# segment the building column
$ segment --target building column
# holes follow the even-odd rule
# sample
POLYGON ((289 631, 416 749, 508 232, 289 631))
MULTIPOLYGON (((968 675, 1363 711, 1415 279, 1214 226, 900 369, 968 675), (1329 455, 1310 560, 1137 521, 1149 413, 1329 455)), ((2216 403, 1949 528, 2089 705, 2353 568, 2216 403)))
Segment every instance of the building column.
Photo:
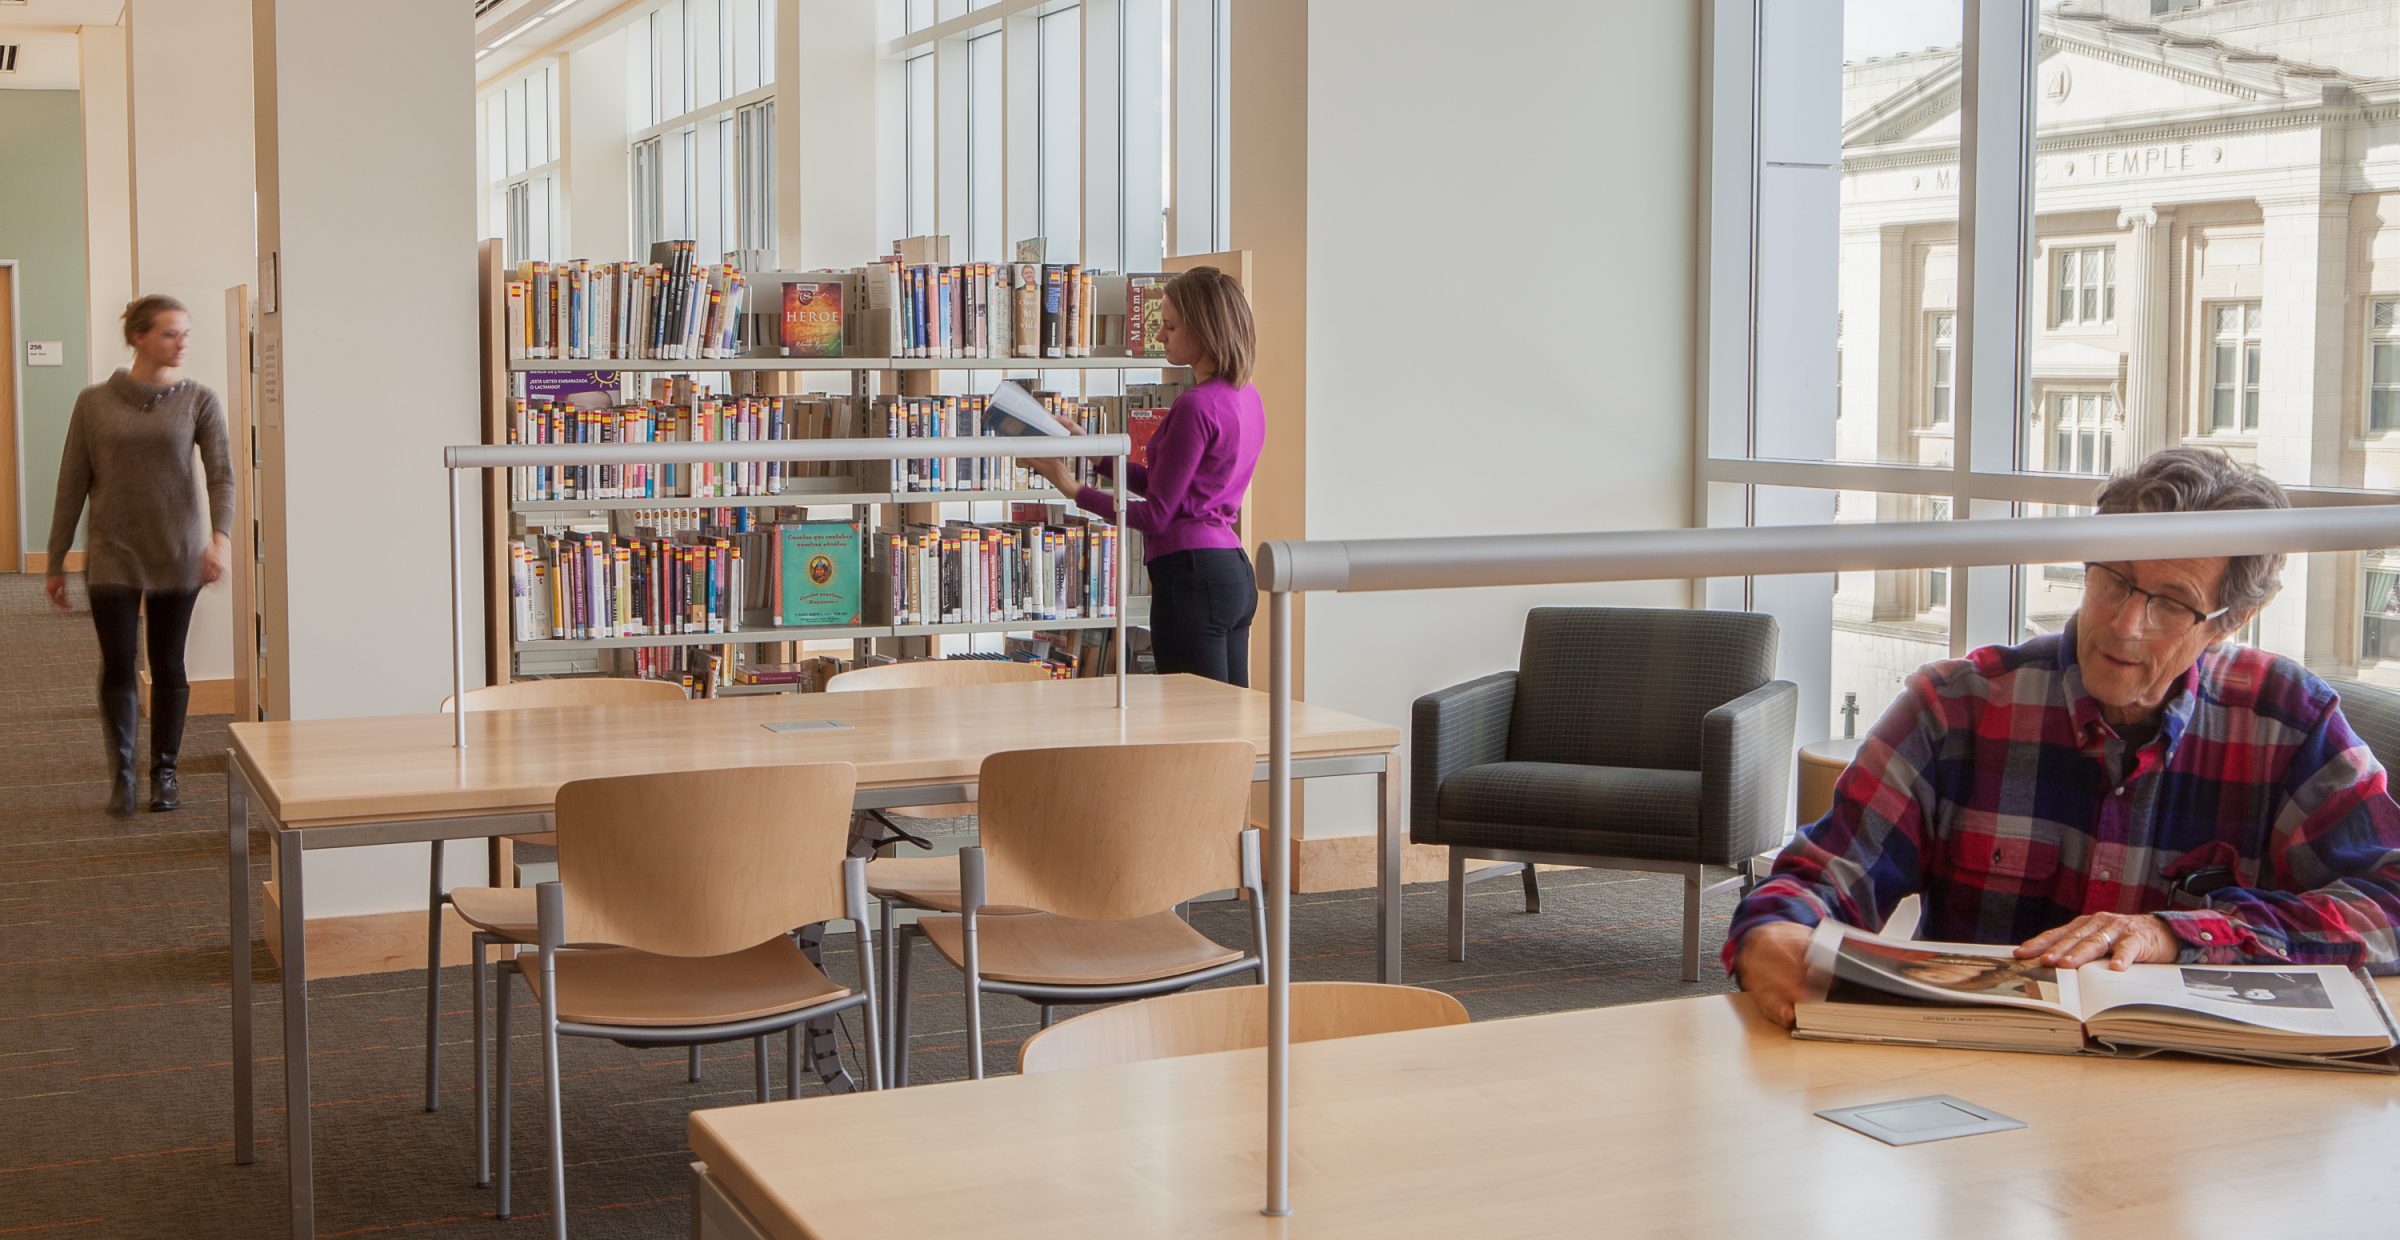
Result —
POLYGON ((2128 348, 2120 410, 2124 433, 2119 442, 2121 462, 2130 464, 2167 445, 2173 437, 2166 403, 2168 388, 2168 351, 2166 346, 2168 257, 2165 244, 2171 230, 2156 207, 2138 207, 2121 211, 2116 224, 2129 232, 2120 269, 2121 287, 2129 294, 2127 309, 2128 348))
MULTIPOLYGON (((275 282, 258 290, 259 415, 270 628, 283 642, 290 719, 432 713, 452 686, 451 548, 442 447, 481 440, 472 8, 463 4, 384 5, 363 26, 356 7, 311 0, 255 0, 250 23, 255 47, 257 251, 275 282)), ((320 851, 307 856, 308 914, 317 917, 424 909, 426 879, 421 845, 320 851)), ((482 849, 452 848, 452 884, 482 881, 482 849)), ((469 547, 467 615, 482 616, 480 543, 469 547)), ((469 685, 481 682, 481 659, 470 652, 469 685)))
MULTIPOLYGON (((2272 477, 2287 484, 2340 485, 2343 452, 2349 438, 2343 419, 2342 367, 2349 201, 2348 195, 2314 193, 2263 199, 2261 415, 2257 436, 2257 463, 2272 477)), ((2337 620, 2338 565, 2355 562, 2352 556, 2292 556, 2284 569, 2283 605, 2272 609, 2260 628, 2261 645, 2317 666, 2351 662, 2354 652, 2345 649, 2352 626, 2337 620)))

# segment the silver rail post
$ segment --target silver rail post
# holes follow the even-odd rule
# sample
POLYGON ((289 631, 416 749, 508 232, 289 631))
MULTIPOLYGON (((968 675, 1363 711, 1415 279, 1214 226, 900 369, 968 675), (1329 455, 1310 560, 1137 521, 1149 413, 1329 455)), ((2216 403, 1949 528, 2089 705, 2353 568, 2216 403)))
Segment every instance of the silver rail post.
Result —
POLYGON ((1289 940, 1291 841, 1291 593, 1278 588, 1270 596, 1270 826, 1266 878, 1268 1012, 1267 1016, 1268 1094, 1267 1201, 1261 1213, 1273 1217, 1290 1216, 1289 1183, 1289 940))
POLYGON ((447 471, 450 485, 450 540, 453 646, 453 691, 454 749, 467 748, 465 695, 466 689, 466 616, 467 596, 462 545, 464 522, 461 510, 461 470, 453 464, 447 471))
POLYGON ((1117 706, 1122 712, 1128 705, 1127 673, 1129 657, 1127 645, 1127 620, 1128 602, 1126 573, 1127 561, 1126 532, 1129 528, 1127 520, 1126 474, 1130 463, 1128 453, 1121 451, 1114 456, 1115 465, 1113 485, 1117 517, 1115 564, 1115 669, 1117 706))

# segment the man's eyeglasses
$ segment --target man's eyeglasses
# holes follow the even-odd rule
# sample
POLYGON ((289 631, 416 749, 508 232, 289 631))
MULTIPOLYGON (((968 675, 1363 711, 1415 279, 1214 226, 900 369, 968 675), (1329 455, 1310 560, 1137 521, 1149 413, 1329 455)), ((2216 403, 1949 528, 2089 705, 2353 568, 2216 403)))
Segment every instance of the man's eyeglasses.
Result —
POLYGON ((2137 595, 2145 602, 2144 625, 2150 636, 2179 637, 2201 624, 2217 620, 2231 612, 2229 606, 2205 613, 2175 599, 2141 589, 2131 579, 2104 565, 2086 562, 2086 597, 2101 607, 2113 611, 2137 595))

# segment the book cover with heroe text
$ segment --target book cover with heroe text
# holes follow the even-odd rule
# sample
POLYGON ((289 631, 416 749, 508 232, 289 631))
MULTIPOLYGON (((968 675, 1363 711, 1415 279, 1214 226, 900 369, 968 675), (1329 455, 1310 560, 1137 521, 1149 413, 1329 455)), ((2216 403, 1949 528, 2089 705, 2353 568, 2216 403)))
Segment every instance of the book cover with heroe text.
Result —
POLYGON ((794 281, 783 285, 782 344, 787 357, 839 357, 843 355, 843 287, 840 281, 794 281))

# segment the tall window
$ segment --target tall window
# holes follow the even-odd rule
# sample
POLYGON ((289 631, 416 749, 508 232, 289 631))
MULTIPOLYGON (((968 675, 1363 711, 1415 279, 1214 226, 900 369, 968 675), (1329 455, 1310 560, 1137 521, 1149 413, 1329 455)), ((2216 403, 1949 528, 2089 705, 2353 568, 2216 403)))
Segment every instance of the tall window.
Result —
MULTIPOLYGON (((1950 312, 1932 315, 1928 364, 1930 387, 1926 417, 1927 426, 1946 428, 1952 425, 1955 406, 1955 364, 1956 316, 1950 312)), ((1837 409, 1839 379, 1837 375, 1837 409)))
POLYGON ((936 119, 935 112, 935 58, 930 52, 913 57, 904 63, 904 171, 905 231, 912 236, 931 234, 935 228, 936 119))
POLYGON ((2260 423, 2260 302, 2240 302, 2214 305, 2211 316, 2213 331, 2209 369, 2207 428, 2210 432, 2231 433, 2256 432, 2260 423))
POLYGON ((2097 326, 2115 321, 2116 253, 2114 246, 2061 249, 2053 252, 2054 322, 2056 326, 2097 326))
POLYGON ((2062 392, 2053 394, 2050 401, 2053 426, 2050 444, 2049 468, 2055 472, 2105 475, 2112 470, 2114 457, 2109 423, 2113 420, 2113 400, 2102 392, 2062 392))
POLYGON ((1045 14, 1040 20, 1039 227, 1048 244, 1046 257, 1052 261, 1075 261, 1080 257, 1082 216, 1081 13, 1073 8, 1045 14))
POLYGON ((2370 431, 2400 430, 2400 299, 2377 299, 2370 308, 2368 417, 2367 426, 2370 431))
POLYGON ((711 262, 732 249, 765 251, 772 262, 774 186, 773 116, 775 0, 667 0, 628 28, 635 64, 646 68, 646 87, 630 93, 628 140, 632 229, 639 257, 658 239, 695 239, 702 261, 711 262))
POLYGON ((557 230, 560 170, 557 73, 551 66, 531 70, 483 96, 485 132, 490 229, 504 239, 507 262, 550 261, 557 230))
POLYGON ((976 261, 1004 261, 1014 256, 1008 252, 1005 234, 1005 145, 1004 36, 996 32, 967 42, 968 109, 966 146, 968 201, 967 255, 976 261))
POLYGON ((2362 661, 2400 660, 2400 555, 2389 551, 2369 555, 2363 576, 2361 603, 2360 657, 2362 661))

